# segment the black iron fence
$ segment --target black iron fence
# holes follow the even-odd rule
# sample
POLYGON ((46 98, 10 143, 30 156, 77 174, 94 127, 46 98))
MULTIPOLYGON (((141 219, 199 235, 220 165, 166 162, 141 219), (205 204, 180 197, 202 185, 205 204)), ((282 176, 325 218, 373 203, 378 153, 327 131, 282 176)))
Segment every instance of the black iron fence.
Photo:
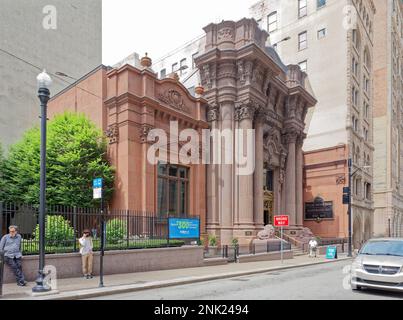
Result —
MULTIPOLYGON (((47 254, 79 252, 80 247, 78 239, 82 237, 84 229, 89 229, 92 234, 95 252, 101 248, 101 221, 105 218, 106 228, 106 235, 105 250, 117 250, 138 249, 180 246, 185 245, 184 241, 169 239, 168 225, 169 217, 159 217, 154 213, 129 210, 106 210, 102 216, 100 209, 92 208, 83 208, 60 206, 48 206, 46 218, 46 229, 45 233, 47 254)), ((22 250, 24 255, 34 255, 39 253, 39 242, 38 209, 34 206, 0 202, 0 230, 2 235, 6 234, 9 226, 16 225, 23 239, 22 250)))
MULTIPOLYGON (((231 262, 236 262, 239 256, 252 255, 267 253, 280 252, 281 250, 281 242, 267 242, 267 244, 259 244, 253 243, 249 245, 228 245, 213 247, 209 247, 205 249, 204 254, 204 258, 227 258, 231 262)), ((284 241, 283 244, 283 251, 291 251, 291 244, 284 241)))

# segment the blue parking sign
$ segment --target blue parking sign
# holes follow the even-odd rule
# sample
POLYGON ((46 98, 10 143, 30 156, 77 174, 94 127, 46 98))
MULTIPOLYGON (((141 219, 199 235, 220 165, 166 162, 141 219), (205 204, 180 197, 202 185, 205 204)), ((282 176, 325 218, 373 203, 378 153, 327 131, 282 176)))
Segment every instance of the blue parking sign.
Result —
POLYGON ((103 187, 103 179, 101 178, 96 178, 98 179, 94 179, 93 182, 93 189, 98 189, 103 187))

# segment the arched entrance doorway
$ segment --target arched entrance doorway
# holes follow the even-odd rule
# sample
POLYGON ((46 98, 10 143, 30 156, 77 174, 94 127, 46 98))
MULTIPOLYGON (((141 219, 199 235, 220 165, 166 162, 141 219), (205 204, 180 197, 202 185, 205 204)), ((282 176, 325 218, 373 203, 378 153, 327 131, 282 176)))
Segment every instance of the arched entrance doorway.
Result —
POLYGON ((264 225, 273 225, 274 223, 274 203, 275 199, 274 194, 274 171, 270 169, 265 168, 264 173, 264 225))

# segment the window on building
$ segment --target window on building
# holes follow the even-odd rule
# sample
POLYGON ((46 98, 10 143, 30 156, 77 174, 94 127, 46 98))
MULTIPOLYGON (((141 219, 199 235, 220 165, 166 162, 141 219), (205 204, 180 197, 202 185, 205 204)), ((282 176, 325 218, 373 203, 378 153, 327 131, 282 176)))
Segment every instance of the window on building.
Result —
POLYGON ((321 39, 326 37, 327 29, 325 28, 318 30, 318 39, 321 39))
POLYGON ((268 32, 270 33, 276 30, 277 30, 278 26, 277 16, 277 12, 272 12, 268 17, 268 32))
POLYGON ((192 55, 192 69, 196 69, 196 65, 195 60, 196 56, 200 53, 198 52, 192 55))
POLYGON ((360 35, 357 29, 354 29, 352 32, 352 38, 353 44, 358 51, 360 48, 361 38, 360 40, 360 35))
POLYGON ((356 106, 358 106, 359 94, 358 90, 353 86, 352 89, 352 103, 356 106))
POLYGON ((172 66, 172 72, 176 72, 178 69, 178 63, 174 63, 172 66))
POLYGON ((355 57, 353 57, 352 60, 352 71, 355 76, 358 77, 359 68, 359 64, 355 57))
POLYGON ((189 195, 189 169, 179 166, 158 164, 158 192, 157 196, 158 202, 158 213, 160 217, 174 216, 177 217, 185 217, 188 215, 189 195))
POLYGON ((299 6, 298 10, 299 8, 298 14, 300 19, 301 18, 307 16, 307 0, 299 0, 299 6))
POLYGON ((298 37, 299 41, 299 45, 298 46, 299 50, 303 50, 307 48, 307 33, 306 31, 301 33, 300 33, 298 37))
POLYGON ((369 117, 370 107, 368 103, 364 103, 364 115, 367 120, 369 117))
POLYGON ((188 69, 187 63, 187 59, 185 58, 181 60, 180 63, 180 75, 182 76, 187 73, 187 67, 188 69))
POLYGON ((324 7, 326 4, 326 0, 317 0, 317 7, 318 9, 324 7))
POLYGON ((306 72, 307 72, 307 60, 300 62, 299 64, 301 71, 306 72))
POLYGON ((365 198, 368 200, 372 200, 372 185, 370 183, 366 183, 365 188, 365 198))
POLYGON ((166 78, 166 69, 162 69, 164 70, 161 70, 160 75, 160 79, 162 79, 166 78))

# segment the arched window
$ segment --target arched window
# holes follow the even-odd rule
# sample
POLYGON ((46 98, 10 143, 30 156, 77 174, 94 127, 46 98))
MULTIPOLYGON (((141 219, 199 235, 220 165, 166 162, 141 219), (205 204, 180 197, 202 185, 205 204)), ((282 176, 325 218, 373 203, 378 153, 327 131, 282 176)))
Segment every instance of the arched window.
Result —
POLYGON ((367 68, 369 71, 371 68, 371 58, 368 48, 365 48, 364 53, 364 64, 367 68))
POLYGON ((359 50, 361 45, 361 37, 360 33, 358 29, 354 29, 352 32, 352 38, 353 44, 357 50, 359 50))

